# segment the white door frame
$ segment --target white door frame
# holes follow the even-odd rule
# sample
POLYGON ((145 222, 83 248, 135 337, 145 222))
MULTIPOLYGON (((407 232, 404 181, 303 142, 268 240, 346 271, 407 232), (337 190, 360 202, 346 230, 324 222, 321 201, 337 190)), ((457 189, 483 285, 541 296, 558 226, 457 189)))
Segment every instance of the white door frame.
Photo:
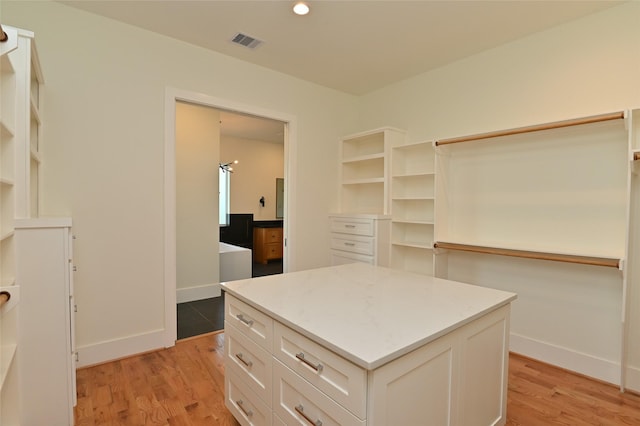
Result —
POLYGON ((257 116, 284 122, 284 168, 285 186, 284 209, 284 236, 283 273, 291 268, 295 269, 295 251, 291 249, 293 242, 290 238, 290 230, 295 229, 295 215, 291 214, 294 203, 295 185, 295 160, 297 129, 297 120, 295 116, 290 114, 245 104, 200 93, 167 87, 165 91, 164 196, 164 272, 165 306, 164 347, 174 346, 177 339, 176 282, 176 145, 175 137, 176 127, 175 103, 179 101, 187 102, 224 110, 257 116))

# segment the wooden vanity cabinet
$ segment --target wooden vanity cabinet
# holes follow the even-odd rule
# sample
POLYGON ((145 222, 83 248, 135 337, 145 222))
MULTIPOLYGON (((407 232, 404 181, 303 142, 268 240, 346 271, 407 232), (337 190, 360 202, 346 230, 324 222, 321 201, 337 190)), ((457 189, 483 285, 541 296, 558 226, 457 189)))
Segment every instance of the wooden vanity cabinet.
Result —
POLYGON ((283 255, 283 227, 254 227, 253 242, 253 260, 266 265, 269 260, 278 259, 282 259, 283 255))

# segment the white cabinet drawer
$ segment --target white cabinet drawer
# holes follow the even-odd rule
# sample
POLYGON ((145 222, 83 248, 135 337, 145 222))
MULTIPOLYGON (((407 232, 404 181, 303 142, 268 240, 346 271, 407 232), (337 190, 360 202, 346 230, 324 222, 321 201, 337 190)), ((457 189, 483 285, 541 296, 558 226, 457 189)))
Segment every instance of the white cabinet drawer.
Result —
POLYGON ((373 265, 374 263, 374 256, 362 255, 343 251, 335 250, 330 250, 330 255, 331 265, 334 266, 353 263, 357 262, 366 263, 373 265))
POLYGON ((364 419, 366 415, 366 391, 367 375, 365 370, 287 327, 274 321, 274 356, 287 366, 359 418, 364 419))
POLYGON ((229 323, 225 323, 225 358, 226 356, 225 368, 233 370, 235 374, 242 378, 252 391, 270 406, 271 404, 272 380, 272 355, 266 351, 251 340, 229 323))
POLYGON ((366 422, 356 417, 294 372, 277 360, 274 360, 273 369, 274 394, 273 407, 274 413, 288 425, 298 425, 309 426, 315 424, 326 426, 342 425, 347 426, 364 426, 366 422))
POLYGON ((225 321, 234 326, 249 338, 271 353, 273 338, 273 321, 271 318, 245 303, 228 294, 225 296, 225 321))
POLYGON ((333 249, 351 252, 366 255, 374 255, 374 249, 375 241, 373 237, 363 237, 333 233, 331 236, 331 248, 333 249))
POLYGON ((357 218, 350 217, 346 218, 336 217, 331 217, 331 227, 330 225, 331 232, 345 233, 350 234, 366 236, 374 236, 374 223, 373 219, 357 218))
POLYGON ((234 372, 227 370, 225 372, 225 405, 232 413, 237 420, 244 426, 270 426, 272 423, 272 413, 270 408, 246 386, 234 372))

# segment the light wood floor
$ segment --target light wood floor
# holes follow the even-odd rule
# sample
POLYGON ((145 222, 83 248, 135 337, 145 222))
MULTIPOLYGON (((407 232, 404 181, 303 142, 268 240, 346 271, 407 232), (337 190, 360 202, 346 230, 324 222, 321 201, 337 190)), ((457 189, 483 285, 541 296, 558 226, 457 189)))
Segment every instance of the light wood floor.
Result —
MULTIPOLYGON (((239 425, 224 406, 223 354, 224 334, 218 333, 180 341, 175 347, 78 370, 78 404, 75 410, 76 425, 239 425)), ((616 387, 589 379, 542 363, 512 354, 510 360, 507 418, 507 425, 545 426, 550 425, 640 425, 640 396, 629 393, 620 393, 616 387)))

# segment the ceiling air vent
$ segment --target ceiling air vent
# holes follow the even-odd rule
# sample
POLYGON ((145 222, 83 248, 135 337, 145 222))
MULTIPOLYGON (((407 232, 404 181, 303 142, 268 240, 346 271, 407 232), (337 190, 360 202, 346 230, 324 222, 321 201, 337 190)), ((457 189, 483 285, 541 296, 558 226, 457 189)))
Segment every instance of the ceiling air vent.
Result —
POLYGON ((231 41, 234 43, 247 47, 251 49, 255 49, 256 48, 263 43, 262 41, 247 35, 241 33, 237 33, 231 41))

